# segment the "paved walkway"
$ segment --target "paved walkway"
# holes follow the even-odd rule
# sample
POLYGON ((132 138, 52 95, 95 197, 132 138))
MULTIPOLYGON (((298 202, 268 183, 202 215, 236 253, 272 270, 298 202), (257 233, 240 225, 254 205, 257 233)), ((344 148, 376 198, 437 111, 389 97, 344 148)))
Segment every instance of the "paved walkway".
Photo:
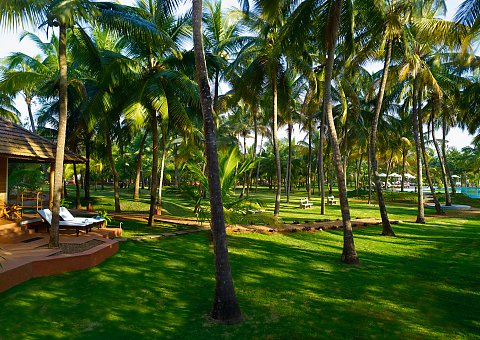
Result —
MULTIPOLYGON (((284 224, 278 227, 254 225, 226 225, 227 233, 248 232, 275 233, 288 233, 302 231, 311 231, 309 232, 337 229, 343 227, 343 221, 339 219, 332 221, 324 221, 300 223, 284 224)), ((171 216, 155 216, 154 221, 196 227, 196 229, 178 231, 147 235, 129 238, 136 241, 189 234, 196 233, 210 229, 209 224, 205 222, 202 223, 195 220, 171 216)), ((381 219, 371 218, 357 219, 352 220, 352 227, 356 228, 361 227, 382 224, 381 219)), ((148 214, 115 213, 112 217, 118 219, 144 221, 148 219, 148 214)), ((397 224, 401 221, 395 220, 391 220, 391 224, 397 224)), ((121 241, 126 241, 126 238, 122 238, 121 241)))

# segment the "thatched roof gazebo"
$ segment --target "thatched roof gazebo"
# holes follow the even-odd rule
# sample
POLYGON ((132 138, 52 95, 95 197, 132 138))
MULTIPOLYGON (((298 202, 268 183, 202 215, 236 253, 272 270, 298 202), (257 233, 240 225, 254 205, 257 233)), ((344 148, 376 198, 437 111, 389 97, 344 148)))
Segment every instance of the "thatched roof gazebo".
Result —
MULTIPOLYGON (((46 163, 50 163, 50 199, 52 196, 53 188, 54 168, 56 144, 43 137, 35 134, 18 125, 0 117, 0 201, 8 202, 8 166, 9 162, 25 162, 46 163)), ((64 163, 84 163, 85 159, 65 149, 65 154, 64 163)))

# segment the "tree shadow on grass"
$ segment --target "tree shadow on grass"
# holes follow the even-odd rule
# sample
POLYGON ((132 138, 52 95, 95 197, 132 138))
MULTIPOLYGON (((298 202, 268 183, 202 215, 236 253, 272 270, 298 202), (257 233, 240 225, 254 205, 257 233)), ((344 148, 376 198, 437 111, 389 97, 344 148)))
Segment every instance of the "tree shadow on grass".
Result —
MULTIPOLYGON (((480 300, 475 288, 479 286, 475 257, 452 269, 456 262, 443 265, 444 258, 441 250, 451 243, 449 239, 438 237, 428 243, 422 238, 413 242, 408 238, 429 233, 423 227, 401 226, 398 231, 404 236, 393 242, 377 242, 386 239, 374 234, 377 230, 361 229, 356 232, 357 249, 361 259, 359 267, 341 264, 342 231, 315 233, 297 233, 281 235, 243 234, 229 236, 230 257, 237 295, 244 315, 244 323, 231 326, 222 326, 208 320, 214 291, 213 249, 207 233, 197 234, 145 242, 129 242, 122 245, 119 253, 99 266, 88 270, 32 280, 0 295, 3 336, 7 337, 144 338, 176 338, 189 339, 236 338, 240 339, 265 338, 386 337, 390 338, 475 336, 477 331, 480 300), (24 320, 33 320, 28 327, 24 327, 24 320)), ((462 246, 472 245, 466 237, 462 246)), ((446 253, 454 252, 453 245, 446 253)))

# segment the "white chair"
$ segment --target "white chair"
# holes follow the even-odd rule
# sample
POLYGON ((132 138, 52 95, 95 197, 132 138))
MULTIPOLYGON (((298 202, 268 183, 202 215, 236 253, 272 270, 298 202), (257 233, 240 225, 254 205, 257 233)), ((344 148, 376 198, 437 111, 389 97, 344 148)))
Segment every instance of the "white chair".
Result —
MULTIPOLYGON (((85 228, 86 234, 90 231, 93 224, 94 223, 75 221, 59 221, 59 227, 68 228, 72 228, 76 229, 76 235, 79 236, 79 232, 80 228, 85 228)), ((48 209, 42 209, 44 210, 39 210, 37 211, 38 213, 45 222, 50 226, 51 226, 52 220, 52 212, 48 209)), ((47 230, 48 232, 49 228, 49 226, 47 230)))

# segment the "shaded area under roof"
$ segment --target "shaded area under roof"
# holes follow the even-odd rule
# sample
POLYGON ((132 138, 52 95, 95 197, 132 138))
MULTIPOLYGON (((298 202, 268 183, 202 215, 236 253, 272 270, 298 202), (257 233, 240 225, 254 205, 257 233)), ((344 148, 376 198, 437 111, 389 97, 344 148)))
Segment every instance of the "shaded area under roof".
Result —
MULTIPOLYGON (((56 144, 43 137, 35 134, 18 125, 12 123, 1 117, 0 118, 0 157, 5 157, 14 160, 29 162, 40 162, 51 163, 55 161, 56 144)), ((64 163, 84 163, 85 159, 68 150, 65 150, 64 163)))

